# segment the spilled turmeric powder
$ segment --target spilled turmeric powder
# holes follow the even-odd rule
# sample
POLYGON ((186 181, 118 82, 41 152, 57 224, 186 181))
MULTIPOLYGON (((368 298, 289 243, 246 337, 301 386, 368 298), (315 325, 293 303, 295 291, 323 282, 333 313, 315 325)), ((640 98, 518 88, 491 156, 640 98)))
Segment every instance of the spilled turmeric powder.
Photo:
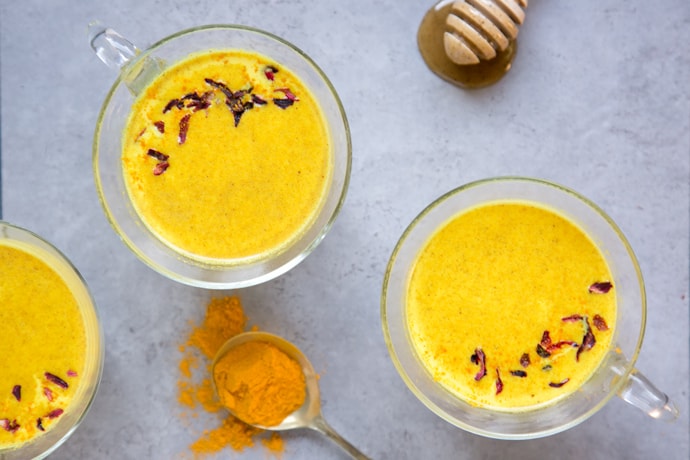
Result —
POLYGON ((250 424, 268 427, 278 425, 289 415, 303 405, 306 397, 306 388, 305 377, 301 367, 297 362, 271 343, 260 341, 249 341, 229 349, 218 361, 213 370, 213 376, 221 403, 242 420, 250 424))
POLYGON ((228 447, 238 451, 253 447, 256 441, 260 441, 264 448, 279 458, 284 449, 283 441, 278 433, 268 433, 245 423, 225 411, 215 395, 210 377, 211 373, 210 364, 218 349, 230 338, 244 331, 247 323, 247 318, 239 298, 235 296, 215 298, 208 303, 205 318, 201 324, 193 325, 191 332, 184 343, 180 345, 181 359, 179 363, 178 401, 185 410, 182 415, 197 420, 200 410, 218 414, 218 425, 205 430, 189 447, 192 456, 199 459, 218 452, 228 447))

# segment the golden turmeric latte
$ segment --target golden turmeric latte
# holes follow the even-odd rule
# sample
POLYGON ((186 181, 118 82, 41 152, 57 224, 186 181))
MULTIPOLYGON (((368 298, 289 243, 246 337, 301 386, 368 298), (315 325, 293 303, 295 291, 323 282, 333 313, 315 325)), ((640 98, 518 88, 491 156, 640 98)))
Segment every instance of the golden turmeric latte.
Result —
POLYGON ((19 446, 49 431, 68 410, 78 389, 85 365, 86 345, 86 335, 84 322, 77 299, 57 269, 57 263, 51 260, 51 256, 19 242, 0 243, 0 266, 3 270, 0 282, 0 449, 19 446))
POLYGON ((218 360, 212 372, 221 403, 242 420, 251 424, 263 426, 274 426, 279 424, 289 415, 304 404, 306 393, 305 377, 301 367, 297 362, 275 346, 267 342, 251 341, 232 348, 218 360))
POLYGON ((165 243, 179 252, 206 263, 238 264, 272 256, 288 248, 312 225, 325 200, 332 176, 332 154, 328 128, 319 104, 306 85, 289 69, 263 55, 243 50, 212 50, 194 54, 168 68, 149 85, 135 101, 123 135, 122 165, 125 184, 134 208, 146 226, 165 243))
POLYGON ((416 352, 434 379, 469 404, 498 410, 519 411, 551 403, 575 392, 595 371, 609 351, 616 322, 616 297, 609 268, 601 252, 582 229, 556 212, 528 202, 501 201, 475 207, 451 218, 432 235, 415 259, 408 282, 406 313, 410 337, 416 352))

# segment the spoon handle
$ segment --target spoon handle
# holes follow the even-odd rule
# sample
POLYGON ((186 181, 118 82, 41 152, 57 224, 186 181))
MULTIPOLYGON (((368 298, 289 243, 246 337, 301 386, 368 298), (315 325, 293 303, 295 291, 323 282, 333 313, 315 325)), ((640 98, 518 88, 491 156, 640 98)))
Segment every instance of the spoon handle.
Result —
POLYGON ((370 460, 370 459, 336 432, 325 420, 322 416, 318 416, 313 419, 309 426, 311 428, 325 435, 337 444, 355 459, 360 460, 370 460))

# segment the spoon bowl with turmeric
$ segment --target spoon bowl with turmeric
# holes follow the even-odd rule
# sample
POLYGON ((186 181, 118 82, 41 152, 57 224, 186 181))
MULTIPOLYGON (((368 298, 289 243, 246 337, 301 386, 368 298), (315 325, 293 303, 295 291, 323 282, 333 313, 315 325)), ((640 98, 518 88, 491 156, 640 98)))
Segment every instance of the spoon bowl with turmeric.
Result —
POLYGON ((212 372, 214 389, 221 403, 231 414, 249 425, 269 431, 281 431, 302 428, 308 428, 322 433, 337 444, 355 459, 364 459, 368 458, 340 435, 326 422, 321 413, 318 377, 307 357, 294 345, 281 337, 265 332, 252 331, 236 335, 225 343, 217 352, 212 363, 212 372))

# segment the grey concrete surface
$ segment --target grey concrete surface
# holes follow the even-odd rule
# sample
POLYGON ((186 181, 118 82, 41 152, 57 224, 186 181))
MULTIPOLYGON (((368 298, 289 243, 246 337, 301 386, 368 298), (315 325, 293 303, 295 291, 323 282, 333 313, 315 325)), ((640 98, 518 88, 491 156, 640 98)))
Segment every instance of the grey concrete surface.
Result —
MULTIPOLYGON (((111 230, 98 201, 91 164, 91 142, 100 106, 116 76, 97 59, 86 42, 87 22, 99 18, 143 48, 178 30, 210 23, 238 23, 268 30, 298 45, 320 65, 339 92, 350 122, 353 145, 353 169, 348 197, 334 228, 315 252, 289 273, 266 284, 238 291, 252 323, 292 340, 308 354, 320 376, 324 415, 335 428, 372 457, 380 460, 417 459, 687 459, 689 455, 688 400, 688 267, 690 168, 690 7, 686 1, 622 2, 617 0, 531 1, 519 39, 519 52, 510 74, 492 88, 466 92, 441 81, 426 68, 416 48, 416 29, 430 3, 406 1, 206 0, 189 1, 127 0, 116 2, 9 0, 0 3, 0 42, 2 146, 2 218, 43 235, 68 255, 84 276, 100 309, 106 340, 106 362, 100 392, 82 425, 52 457, 56 459, 186 459, 189 444, 214 420, 182 420, 176 398, 178 347, 192 322, 201 319, 206 301, 218 293, 173 283, 140 263, 111 230), (648 323, 638 367, 674 400, 682 412, 676 424, 659 423, 615 398, 585 423, 560 434, 531 441, 497 441, 466 433, 433 414, 410 393, 392 364, 382 335, 379 300, 386 263, 403 228, 430 202, 448 190, 473 180, 497 175, 525 175, 552 180, 572 188, 599 204, 622 228, 639 258, 648 294, 648 323)), ((312 431, 288 433, 283 460, 346 458, 335 446, 312 431)), ((222 451, 216 458, 263 459, 271 457, 259 447, 242 452, 222 451)))

